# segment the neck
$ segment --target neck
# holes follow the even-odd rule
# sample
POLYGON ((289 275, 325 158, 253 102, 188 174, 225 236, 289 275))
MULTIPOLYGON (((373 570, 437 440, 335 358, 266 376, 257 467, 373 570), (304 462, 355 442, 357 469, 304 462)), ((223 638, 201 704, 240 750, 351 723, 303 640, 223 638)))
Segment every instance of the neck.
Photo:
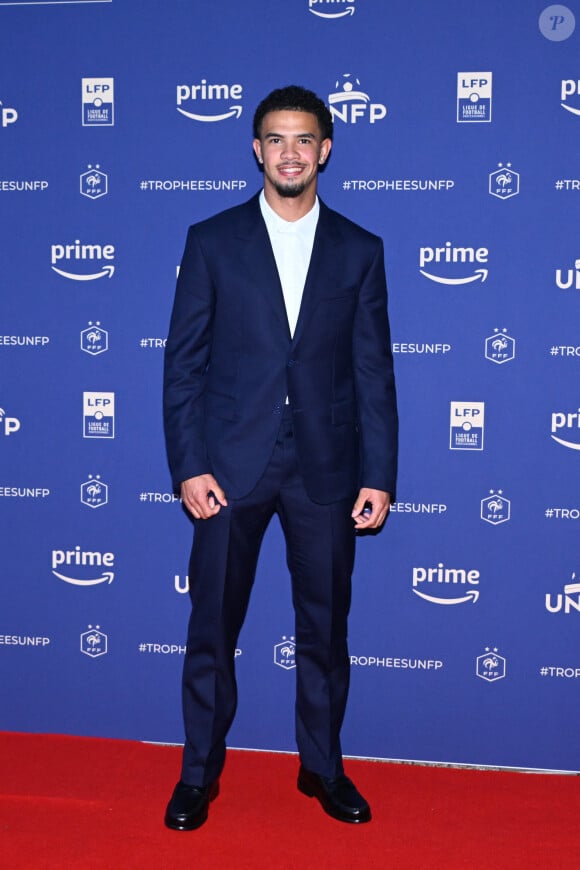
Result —
POLYGON ((303 217, 311 211, 314 206, 316 199, 316 186, 308 189, 296 197, 285 197, 279 194, 273 186, 266 183, 264 187, 265 198, 269 206, 284 220, 291 222, 296 221, 303 217))

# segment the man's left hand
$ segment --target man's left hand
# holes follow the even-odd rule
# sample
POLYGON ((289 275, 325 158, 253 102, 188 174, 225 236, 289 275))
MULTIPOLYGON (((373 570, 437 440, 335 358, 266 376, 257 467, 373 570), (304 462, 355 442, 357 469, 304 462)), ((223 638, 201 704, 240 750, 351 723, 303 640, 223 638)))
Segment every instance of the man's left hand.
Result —
POLYGON ((362 530, 379 528, 384 522, 388 514, 390 508, 391 498, 389 493, 379 490, 368 488, 361 488, 357 499, 353 507, 352 516, 354 520, 356 529, 362 530))

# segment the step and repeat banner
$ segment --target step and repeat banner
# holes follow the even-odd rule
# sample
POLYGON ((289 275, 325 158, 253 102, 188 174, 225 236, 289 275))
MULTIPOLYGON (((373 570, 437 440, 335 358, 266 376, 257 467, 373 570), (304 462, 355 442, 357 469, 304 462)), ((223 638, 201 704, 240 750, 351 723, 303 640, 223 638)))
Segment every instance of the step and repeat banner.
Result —
MULTIPOLYGON (((180 677, 189 608, 187 566, 193 526, 171 488, 162 435, 161 372, 170 307, 188 225, 253 196, 262 179, 251 149, 253 110, 269 90, 292 82, 312 88, 328 103, 336 122, 333 155, 319 182, 325 203, 384 238, 401 421, 400 498, 381 533, 358 540, 350 634, 352 689, 343 734, 344 753, 357 756, 567 770, 580 770, 576 731, 580 710, 580 20, 580 5, 517 0, 467 7, 461 2, 350 0, 221 0, 0 2, 0 207, 2 211, 0 323, 1 729, 181 742, 180 677)), ((241 704, 230 737, 231 746, 294 751, 294 619, 281 530, 275 518, 264 541, 251 608, 236 651, 241 704)))

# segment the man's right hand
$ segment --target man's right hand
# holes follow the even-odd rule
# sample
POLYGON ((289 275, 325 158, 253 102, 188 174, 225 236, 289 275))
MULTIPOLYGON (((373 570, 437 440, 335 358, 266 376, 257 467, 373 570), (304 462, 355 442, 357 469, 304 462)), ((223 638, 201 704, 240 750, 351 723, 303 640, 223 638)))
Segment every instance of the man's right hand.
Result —
POLYGON ((207 519, 217 514, 223 506, 227 506, 227 501, 224 492, 211 474, 204 474, 184 480, 181 485, 181 497, 184 505, 196 519, 207 519))

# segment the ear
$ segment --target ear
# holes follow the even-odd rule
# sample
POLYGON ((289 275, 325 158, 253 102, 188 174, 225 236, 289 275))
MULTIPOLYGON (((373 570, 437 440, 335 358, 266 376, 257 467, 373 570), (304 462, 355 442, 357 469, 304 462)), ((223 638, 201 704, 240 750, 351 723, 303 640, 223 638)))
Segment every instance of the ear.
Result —
POLYGON ((260 139, 253 139, 253 149, 257 159, 259 163, 263 163, 261 144, 260 139))
POLYGON ((319 164, 322 165, 326 162, 329 156, 332 146, 332 140, 328 138, 323 140, 320 147, 320 151, 319 164))

